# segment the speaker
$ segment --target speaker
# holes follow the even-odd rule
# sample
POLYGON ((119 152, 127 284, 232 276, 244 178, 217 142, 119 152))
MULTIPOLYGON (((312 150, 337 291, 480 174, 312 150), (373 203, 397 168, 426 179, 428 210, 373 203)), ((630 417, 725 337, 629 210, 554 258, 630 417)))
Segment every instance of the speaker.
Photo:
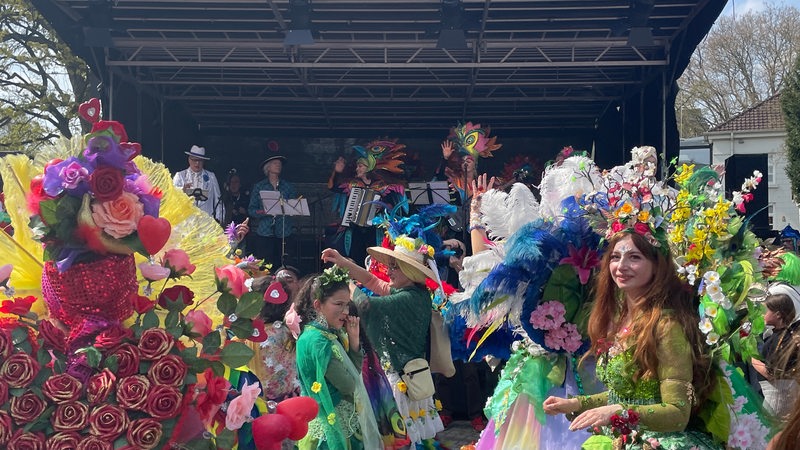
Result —
POLYGON ((746 212, 746 217, 750 217, 750 224, 753 231, 758 237, 765 237, 771 234, 771 227, 769 221, 769 198, 768 167, 768 154, 740 154, 731 156, 725 160, 725 189, 728 199, 732 198, 732 192, 741 190, 742 184, 746 178, 752 177, 755 170, 762 172, 762 180, 755 190, 751 191, 753 199, 745 204, 746 212))

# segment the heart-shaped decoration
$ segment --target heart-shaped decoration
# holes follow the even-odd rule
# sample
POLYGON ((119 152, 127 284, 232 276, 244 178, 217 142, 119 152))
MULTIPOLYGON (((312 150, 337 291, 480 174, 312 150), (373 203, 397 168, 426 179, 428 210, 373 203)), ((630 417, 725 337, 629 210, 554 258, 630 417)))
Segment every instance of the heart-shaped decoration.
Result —
POLYGON ((125 152, 128 156, 128 161, 132 161, 135 157, 141 154, 141 144, 134 142, 123 142, 119 145, 125 152))
POLYGON ((100 100, 96 98, 92 98, 92 99, 88 101, 83 103, 79 106, 78 111, 79 115, 85 120, 91 123, 96 123, 100 119, 101 111, 101 107, 100 100))
POLYGON ((291 423, 290 419, 280 414, 275 413, 260 416, 252 422, 252 436, 257 450, 281 450, 281 442, 289 436, 291 429, 291 423))
POLYGON ((171 231, 171 225, 169 221, 163 218, 158 218, 146 215, 139 220, 137 228, 139 238, 143 246, 149 255, 153 255, 162 249, 170 237, 171 231))
POLYGON ((288 300, 288 295, 284 289, 282 284, 277 281, 273 281, 267 288, 264 294, 264 301, 268 303, 275 304, 282 304, 288 300))

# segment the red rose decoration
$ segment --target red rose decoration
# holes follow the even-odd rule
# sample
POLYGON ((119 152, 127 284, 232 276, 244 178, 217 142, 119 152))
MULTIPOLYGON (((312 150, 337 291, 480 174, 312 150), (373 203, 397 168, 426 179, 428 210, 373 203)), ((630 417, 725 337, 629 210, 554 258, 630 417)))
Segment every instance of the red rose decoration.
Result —
POLYGON ((43 339, 45 348, 56 350, 62 353, 66 353, 66 337, 65 333, 51 322, 46 320, 42 320, 39 325, 39 334, 43 339))
POLYGON ((120 406, 127 409, 132 409, 143 410, 144 405, 149 391, 151 387, 150 381, 143 375, 135 375, 120 379, 116 391, 116 397, 120 406))
POLYGON ((12 339, 9 332, 4 329, 0 329, 0 361, 4 360, 10 356, 13 350, 12 339))
POLYGON ((110 166, 101 166, 93 171, 89 178, 90 186, 95 198, 99 201, 108 201, 116 199, 122 193, 125 182, 122 171, 110 166))
POLYGON ((133 305, 135 311, 139 314, 143 314, 154 308, 155 302, 145 296, 137 295, 134 299, 133 305))
POLYGON ((25 388, 29 386, 38 374, 40 367, 36 360, 26 353, 16 353, 9 356, 0 367, 0 378, 8 384, 10 388, 25 388))
POLYGON ((82 438, 80 434, 76 432, 58 432, 49 436, 45 442, 47 450, 76 450, 82 438))
POLYGON ((29 390, 18 397, 15 397, 10 400, 10 405, 9 412, 11 416, 18 425, 24 425, 34 421, 42 414, 46 406, 45 401, 29 390))
POLYGON ((163 435, 163 430, 161 425, 157 420, 150 418, 139 419, 132 422, 126 434, 126 438, 130 444, 143 450, 149 450, 154 448, 158 445, 163 435))
POLYGON ((99 437, 95 436, 88 436, 83 438, 77 448, 77 450, 113 450, 113 444, 99 437))
POLYGON ((151 389, 147 397, 144 410, 154 418, 160 420, 173 418, 177 416, 180 410, 182 399, 182 395, 178 389, 172 386, 161 385, 157 385, 151 389))
POLYGON ((0 383, 0 406, 5 405, 9 398, 8 385, 5 383, 0 383))
POLYGON ((92 410, 89 417, 90 434, 96 436, 102 437, 112 442, 128 428, 129 420, 127 413, 120 407, 108 404, 104 404, 92 410))
POLYGON ((87 382, 87 390, 86 395, 90 405, 94 405, 104 403, 107 399, 114 386, 116 379, 116 375, 106 368, 102 372, 92 375, 87 382))
POLYGON ((131 344, 126 344, 121 345, 112 352, 111 356, 117 358, 117 368, 116 373, 117 377, 121 378, 133 375, 138 373, 141 354, 139 348, 131 344))
POLYGON ((58 405, 50 418, 51 422, 55 431, 79 431, 86 427, 88 423, 89 411, 88 405, 81 402, 74 401, 58 405))
POLYGON ((16 297, 12 300, 3 300, 0 304, 0 313, 13 314, 21 316, 25 316, 28 313, 36 298, 32 296, 25 297, 16 297))
POLYGON ((181 285, 176 285, 166 289, 158 296, 158 305, 169 310, 182 311, 187 306, 192 305, 194 296, 194 293, 188 287, 181 285))
POLYGON ((218 377, 214 375, 211 369, 208 369, 202 374, 206 381, 206 389, 198 395, 196 407, 203 421, 208 422, 216 413, 219 410, 220 406, 226 399, 231 386, 229 381, 223 377, 218 377))
POLYGON ((148 377, 154 384, 178 387, 182 386, 187 373, 187 367, 181 358, 176 355, 170 355, 158 360, 152 365, 148 371, 148 377))
POLYGON ((133 338, 133 333, 131 329, 122 327, 117 325, 109 328, 100 333, 95 340, 95 347, 99 349, 111 349, 115 348, 127 340, 133 338))
POLYGON ((4 446, 8 443, 12 436, 14 432, 11 416, 7 412, 0 410, 0 446, 4 446))
POLYGON ((45 439, 42 433, 23 432, 22 430, 18 430, 10 440, 8 444, 7 450, 45 450, 45 439))
POLYGON ((146 360, 155 360, 167 355, 174 345, 174 340, 173 336, 163 329, 157 328, 152 328, 144 331, 141 336, 138 347, 142 358, 146 360))
POLYGON ((53 402, 59 404, 71 401, 77 400, 79 397, 83 388, 82 382, 67 373, 50 376, 45 382, 42 389, 42 393, 53 402))

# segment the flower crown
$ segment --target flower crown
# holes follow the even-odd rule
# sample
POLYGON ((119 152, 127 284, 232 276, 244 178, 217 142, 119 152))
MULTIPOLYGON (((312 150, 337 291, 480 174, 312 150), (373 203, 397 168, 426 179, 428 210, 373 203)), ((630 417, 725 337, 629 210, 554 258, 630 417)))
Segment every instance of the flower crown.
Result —
POLYGON ((394 250, 405 254, 417 260, 422 259, 422 262, 434 257, 435 253, 435 248, 425 243, 423 239, 419 238, 413 238, 406 235, 399 235, 394 240, 394 250))
POLYGON ((350 278, 348 269, 335 265, 329 268, 324 269, 322 273, 316 278, 315 283, 317 287, 315 291, 318 297, 322 297, 325 288, 333 284, 340 283, 344 283, 349 282, 350 278))
POLYGON ((57 262, 59 270, 64 271, 74 262, 91 258, 91 254, 131 254, 137 251, 147 256, 158 251, 162 245, 150 245, 153 241, 151 233, 138 233, 140 227, 153 227, 157 221, 162 194, 137 167, 133 160, 142 151, 138 143, 126 142, 128 138, 122 123, 100 120, 100 101, 94 99, 79 107, 80 116, 94 124, 92 130, 85 138, 85 150, 78 156, 52 160, 45 166, 44 173, 32 178, 28 200, 29 209, 32 214, 31 227, 44 246, 44 258, 57 262))

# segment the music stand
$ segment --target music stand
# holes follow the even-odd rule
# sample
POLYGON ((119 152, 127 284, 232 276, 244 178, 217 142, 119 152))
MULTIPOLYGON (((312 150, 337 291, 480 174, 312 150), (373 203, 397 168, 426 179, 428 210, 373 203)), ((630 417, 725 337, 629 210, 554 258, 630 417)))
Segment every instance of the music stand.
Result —
MULTIPOLYGON (((279 191, 259 191, 264 209, 266 215, 281 216, 310 216, 309 206, 306 199, 301 197, 293 199, 283 199, 279 191)), ((284 258, 286 254, 285 249, 285 221, 282 221, 281 254, 281 258, 280 265, 284 265, 284 258)))
POLYGON ((447 181, 435 181, 431 182, 415 182, 409 183, 408 188, 409 202, 414 205, 449 204, 450 200, 449 185, 447 181))

